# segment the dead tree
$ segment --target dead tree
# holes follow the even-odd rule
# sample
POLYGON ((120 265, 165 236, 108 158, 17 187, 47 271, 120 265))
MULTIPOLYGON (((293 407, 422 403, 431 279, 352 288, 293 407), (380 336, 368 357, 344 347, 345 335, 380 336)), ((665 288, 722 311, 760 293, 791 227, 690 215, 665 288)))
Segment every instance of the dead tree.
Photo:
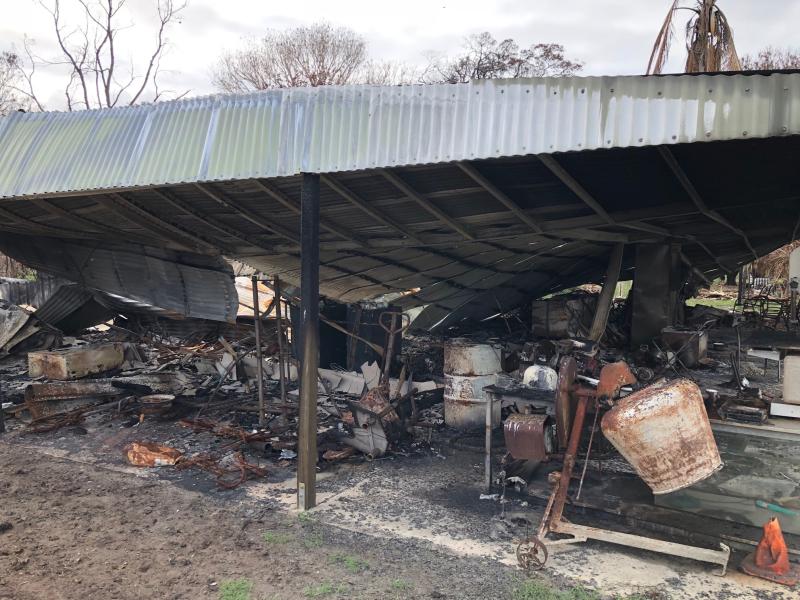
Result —
POLYGON ((0 116, 3 116, 15 110, 23 109, 27 108, 27 103, 23 97, 17 92, 17 86, 20 82, 19 73, 19 58, 17 53, 5 51, 0 53, 0 116))
POLYGON ((800 68, 800 50, 789 48, 779 48, 771 46, 767 46, 761 50, 755 55, 746 55, 741 58, 741 65, 743 70, 764 70, 787 69, 796 69, 800 68))
POLYGON ((220 58, 214 69, 213 83, 219 90, 231 93, 243 93, 274 88, 309 87, 366 83, 371 84, 394 84, 411 82, 414 77, 413 69, 401 63, 372 61, 368 57, 366 39, 351 29, 331 26, 325 22, 282 31, 270 30, 261 39, 250 39, 241 49, 225 52, 220 58))
POLYGON ((38 0, 41 7, 49 14, 58 51, 56 56, 47 58, 36 55, 31 39, 26 38, 24 47, 26 59, 18 62, 17 76, 23 81, 15 90, 27 97, 40 111, 45 109, 41 94, 35 82, 35 72, 40 68, 65 69, 64 93, 67 110, 74 110, 131 105, 145 101, 156 102, 168 94, 174 96, 172 92, 160 88, 158 79, 161 72, 161 60, 168 44, 167 33, 187 4, 173 0, 153 0, 157 19, 154 37, 149 48, 143 45, 142 55, 127 60, 123 57, 133 56, 133 52, 121 45, 120 32, 134 25, 125 21, 124 9, 128 0, 74 0, 80 9, 81 16, 73 21, 67 20, 62 10, 63 0, 38 0))
POLYGON ((652 49, 647 68, 647 74, 660 74, 667 62, 674 33, 674 23, 677 17, 678 11, 687 11, 689 15, 685 28, 687 55, 684 71, 688 73, 698 72, 735 71, 741 70, 741 66, 734 42, 732 29, 725 14, 717 5, 717 0, 694 0, 693 6, 681 6, 680 0, 673 0, 652 49))
POLYGON ((541 43, 522 48, 514 39, 497 40, 488 32, 469 36, 464 40, 463 52, 455 57, 431 56, 421 78, 426 83, 452 83, 467 82, 474 79, 521 77, 566 76, 574 75, 582 69, 584 63, 567 58, 563 45, 552 43, 541 43))

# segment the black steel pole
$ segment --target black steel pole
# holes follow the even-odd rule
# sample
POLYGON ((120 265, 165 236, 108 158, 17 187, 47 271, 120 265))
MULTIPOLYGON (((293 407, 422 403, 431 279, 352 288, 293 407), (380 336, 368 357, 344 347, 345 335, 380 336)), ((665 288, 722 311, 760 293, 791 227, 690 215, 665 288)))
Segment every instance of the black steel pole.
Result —
POLYGON ((282 425, 288 425, 289 416, 288 413, 286 384, 287 378, 290 378, 290 370, 285 367, 288 365, 288 356, 286 352, 286 344, 284 341, 282 310, 281 287, 280 278, 276 275, 274 278, 274 292, 276 315, 276 328, 278 336, 279 358, 279 375, 281 400, 282 420, 282 425))
POLYGON ((300 386, 297 505, 299 510, 307 510, 316 506, 316 493, 315 486, 317 455, 317 396, 319 328, 319 203, 320 182, 319 175, 304 173, 302 177, 301 198, 301 296, 302 358, 300 386))
POLYGON ((4 411, 2 405, 5 400, 5 393, 0 386, 0 433, 5 433, 6 429, 5 428, 5 418, 4 411))
POLYGON ((263 361, 261 341, 261 317, 259 307, 258 277, 254 273, 251 278, 253 302, 255 340, 256 346, 257 372, 258 380, 257 384, 258 396, 258 411, 259 409, 258 422, 260 427, 265 426, 265 405, 264 392, 263 369, 263 361))

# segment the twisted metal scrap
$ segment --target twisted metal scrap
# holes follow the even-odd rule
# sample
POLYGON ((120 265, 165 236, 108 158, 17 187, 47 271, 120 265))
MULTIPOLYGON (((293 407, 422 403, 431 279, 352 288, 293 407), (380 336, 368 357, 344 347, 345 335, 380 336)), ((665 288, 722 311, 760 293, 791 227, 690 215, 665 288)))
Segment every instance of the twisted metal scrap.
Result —
POLYGON ((198 418, 196 419, 181 419, 180 424, 190 428, 194 431, 209 431, 221 437, 225 437, 235 439, 244 443, 268 441, 273 433, 269 432, 250 432, 243 428, 239 427, 219 424, 219 422, 211 419, 198 418))
POLYGON ((259 477, 264 477, 268 474, 266 469, 247 462, 241 452, 237 452, 234 456, 234 468, 225 468, 220 463, 221 459, 205 453, 198 454, 192 457, 179 460, 175 466, 180 470, 195 467, 210 473, 216 476, 216 482, 219 487, 225 489, 234 489, 249 479, 259 477))

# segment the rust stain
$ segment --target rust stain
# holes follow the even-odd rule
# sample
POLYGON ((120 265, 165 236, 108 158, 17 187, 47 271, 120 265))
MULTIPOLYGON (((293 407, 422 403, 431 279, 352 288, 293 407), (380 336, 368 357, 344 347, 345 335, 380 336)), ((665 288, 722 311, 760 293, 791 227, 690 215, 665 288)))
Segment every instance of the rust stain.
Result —
POLYGON ((548 446, 547 431, 549 416, 544 414, 525 415, 521 414, 513 414, 504 421, 504 434, 507 451, 516 459, 538 461, 543 461, 547 458, 548 452, 552 450, 552 440, 548 446))
POLYGON ((601 420, 601 428, 605 435, 657 495, 685 488, 706 478, 723 466, 712 432, 700 390, 694 382, 685 379, 650 386, 620 400, 601 420))
POLYGON ((627 363, 621 361, 614 363, 606 364, 601 370, 597 387, 597 396, 600 398, 605 398, 609 399, 614 398, 618 395, 621 388, 625 385, 630 385, 637 382, 636 376, 632 373, 627 363))

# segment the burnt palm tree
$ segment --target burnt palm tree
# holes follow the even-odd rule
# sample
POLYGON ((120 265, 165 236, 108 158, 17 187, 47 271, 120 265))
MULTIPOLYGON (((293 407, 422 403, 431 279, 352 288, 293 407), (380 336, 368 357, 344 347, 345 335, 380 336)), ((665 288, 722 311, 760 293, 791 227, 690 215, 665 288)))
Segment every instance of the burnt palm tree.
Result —
POLYGON ((740 62, 734 43, 732 30, 724 13, 717 5, 717 0, 694 0, 693 6, 681 6, 680 0, 674 0, 671 5, 653 46, 647 69, 648 74, 660 74, 667 61, 674 32, 674 25, 679 11, 688 11, 690 15, 685 27, 686 46, 688 52, 684 72, 699 72, 741 70, 740 62))

